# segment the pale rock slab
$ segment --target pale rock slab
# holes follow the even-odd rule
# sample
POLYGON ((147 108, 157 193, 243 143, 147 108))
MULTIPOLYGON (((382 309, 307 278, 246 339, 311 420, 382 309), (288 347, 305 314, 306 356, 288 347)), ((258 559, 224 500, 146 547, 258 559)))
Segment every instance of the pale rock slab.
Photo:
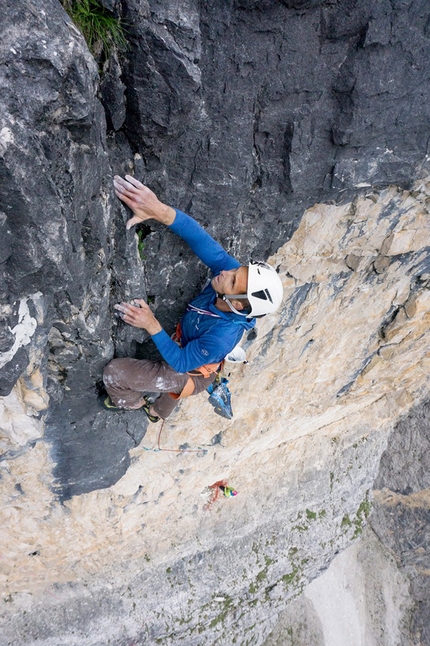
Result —
POLYGON ((335 558, 326 572, 306 586, 302 596, 291 603, 274 630, 265 642, 264 646, 335 646, 397 646, 402 643, 402 636, 407 630, 412 603, 409 591, 409 582, 405 575, 399 571, 395 560, 383 546, 370 528, 366 526, 361 539, 335 558))
POLYGON ((294 237, 272 259, 285 283, 285 299, 281 311, 259 322, 257 339, 245 343, 250 364, 231 368, 234 417, 230 422, 214 415, 204 396, 184 401, 165 425, 152 425, 141 444, 130 451, 131 465, 115 486, 75 497, 60 505, 52 491, 52 457, 43 441, 2 461, 2 514, 0 539, 5 548, 2 569, 3 594, 11 603, 3 606, 10 631, 19 627, 22 645, 48 636, 62 644, 96 645, 100 635, 98 600, 102 594, 118 645, 125 638, 169 645, 230 644, 248 634, 252 644, 262 644, 290 600, 362 532, 371 504, 371 490, 388 436, 398 419, 430 394, 429 343, 430 301, 428 288, 430 231, 426 225, 429 181, 422 181, 411 194, 393 188, 356 199, 352 205, 316 205, 306 212, 294 237), (208 486, 223 478, 240 492, 236 499, 219 499, 207 512, 208 486), (85 596, 87 612, 79 614, 73 639, 63 609, 67 597, 79 603, 85 596), (23 627, 23 607, 34 620, 31 628, 23 627), (43 602, 60 585, 60 601, 43 602))

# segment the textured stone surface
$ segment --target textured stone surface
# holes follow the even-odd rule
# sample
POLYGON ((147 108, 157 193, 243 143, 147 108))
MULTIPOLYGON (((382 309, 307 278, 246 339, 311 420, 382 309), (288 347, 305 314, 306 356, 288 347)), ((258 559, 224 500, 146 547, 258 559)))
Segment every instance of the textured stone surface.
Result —
POLYGON ((136 643, 199 644, 263 643, 290 599, 330 564, 333 557, 361 535, 371 503, 371 490, 393 423, 429 391, 429 295, 426 263, 430 234, 425 219, 430 183, 422 181, 412 193, 389 189, 341 206, 318 205, 306 212, 295 235, 272 259, 279 267, 286 293, 282 311, 260 322, 256 339, 248 344, 249 365, 232 367, 230 378, 235 416, 231 422, 215 416, 204 396, 183 403, 159 434, 161 425, 152 425, 139 447, 130 450, 131 464, 122 478, 107 490, 93 491, 58 505, 50 490, 53 464, 42 441, 31 450, 3 462, 3 501, 7 516, 1 530, 1 543, 11 546, 2 576, 9 603, 3 606, 7 640, 19 633, 22 645, 49 638, 63 644, 98 644, 101 640, 100 594, 110 619, 106 627, 114 644, 136 643), (223 478, 240 491, 236 499, 220 499, 207 511, 208 485, 223 478), (76 624, 73 634, 67 627, 66 599, 74 599, 76 624), (53 590, 55 585, 61 595, 48 604, 39 597, 40 589, 53 590), (383 271, 375 272, 374 259, 384 255, 383 271), (344 261, 352 255, 359 260, 354 271, 344 261), (68 543, 57 540, 66 532, 68 543))
POLYGON ((424 402, 398 423, 389 438, 387 448, 382 457, 373 495, 373 510, 362 539, 333 560, 327 572, 306 587, 303 596, 289 606, 264 646, 291 644, 295 646, 340 646, 348 642, 358 646, 422 646, 429 643, 428 623, 430 582, 428 521, 429 517, 429 402, 424 402))
POLYGON ((408 644, 408 636, 412 645, 428 644, 430 640, 429 623, 430 574, 429 531, 430 509, 430 471, 429 458, 430 430, 429 417, 430 405, 427 401, 399 423, 390 439, 389 447, 382 457, 380 471, 375 484, 375 506, 372 518, 372 524, 384 544, 394 555, 401 571, 407 575, 411 582, 411 597, 415 603, 410 628, 410 635, 405 634, 403 643, 408 644))
POLYGON ((428 99, 428 8, 426 0, 412 2, 353 0, 342 2, 292 2, 262 1, 216 2, 146 3, 130 0, 124 19, 131 21, 130 39, 132 54, 124 71, 125 83, 130 87, 126 131, 133 144, 143 155, 147 177, 164 191, 170 201, 199 215, 217 231, 217 218, 222 217, 236 253, 246 256, 249 252, 265 256, 291 235, 304 209, 325 194, 388 183, 408 184, 427 151, 429 114, 428 99))
MULTIPOLYGON (((129 27, 130 51, 107 64, 103 83, 79 33, 56 0, 5 1, 2 11, 0 50, 0 326, 1 517, 0 527, 3 642, 16 646, 40 643, 51 646, 147 643, 196 644, 263 644, 288 602, 362 532, 380 456, 396 421, 428 396, 429 253, 428 186, 424 180, 410 192, 376 187, 392 183, 408 186, 423 175, 428 136, 428 9, 426 0, 399 2, 223 2, 105 2, 111 9, 122 10, 129 27), (257 337, 246 341, 251 364, 231 370, 234 418, 230 423, 215 416, 204 396, 183 404, 162 431, 129 412, 114 417, 96 409, 97 383, 110 356, 150 352, 142 334, 113 319, 111 306, 118 300, 148 294, 162 322, 171 329, 188 298, 199 289, 207 273, 174 235, 152 225, 142 229, 144 266, 139 257, 134 232, 124 233, 125 212, 112 196, 112 172, 132 172, 149 182, 163 199, 191 212, 238 257, 265 257, 296 235, 273 257, 285 282, 286 298, 281 314, 260 322, 257 337), (208 486, 223 477, 240 491, 234 500, 221 499, 207 512, 208 486), (310 208, 302 219, 306 205, 342 198, 310 208)), ((414 635, 426 635, 425 575, 411 570, 419 606, 414 615, 414 635)), ((395 492, 420 502, 419 534, 425 544, 425 512, 417 472, 412 491, 395 492)))
MULTIPOLYGON (((166 200, 191 212, 239 257, 266 257, 292 234, 306 206, 322 196, 342 196, 365 184, 409 183, 426 155, 428 115, 426 51, 428 42, 426 2, 391 3, 265 2, 210 3, 108 2, 106 7, 124 15, 130 50, 106 63, 100 84, 95 63, 79 33, 56 0, 40 7, 38 0, 5 3, 2 23, 1 68, 0 257, 2 261, 0 346, 7 359, 1 365, 0 396, 8 396, 19 378, 28 379, 36 365, 42 366, 39 395, 45 403, 51 398, 46 431, 57 460, 56 477, 59 494, 65 497, 114 483, 129 463, 128 449, 142 434, 142 425, 127 419, 125 434, 111 426, 117 441, 106 444, 102 428, 109 434, 110 420, 83 403, 94 399, 103 366, 113 354, 151 355, 152 347, 138 345, 146 336, 116 324, 111 308, 115 300, 148 294, 166 328, 172 330, 187 300, 199 289, 207 274, 177 237, 152 225, 143 229, 145 276, 138 258, 134 233, 124 234, 123 223, 126 216, 114 200, 111 187, 112 172, 133 172, 147 180, 166 200), (35 293, 41 293, 43 314, 37 335, 21 337, 16 326, 19 307, 35 293), (93 438, 87 452, 82 437, 93 438)), ((374 264, 382 270, 383 255, 374 264)))
MULTIPOLYGON (((20 414, 38 418, 47 408, 45 438, 51 442, 56 462, 56 488, 63 497, 111 484, 124 473, 129 463, 128 449, 144 434, 145 425, 118 423, 96 409, 97 384, 103 367, 113 354, 113 339, 120 355, 132 352, 136 339, 143 335, 112 322, 111 305, 119 298, 144 293, 143 276, 133 233, 126 237, 124 230, 124 215, 114 211, 110 166, 107 153, 104 112, 96 96, 98 81, 97 68, 81 36, 56 0, 51 0, 42 7, 36 2, 7 2, 2 22, 1 69, 1 113, 0 208, 3 220, 0 309, 3 325, 0 388, 3 411, 10 418, 23 382, 32 380, 34 374, 41 375, 37 388, 40 406, 27 400, 20 414)), ((3 422, 8 429, 15 422, 3 422)))
POLYGON ((396 562, 368 527, 363 533, 362 539, 337 556, 325 573, 306 587, 303 595, 289 606, 276 628, 265 642, 264 646, 341 646, 349 644, 356 646, 392 646, 407 643, 402 640, 408 633, 412 601, 409 594, 408 578, 398 570, 396 562))

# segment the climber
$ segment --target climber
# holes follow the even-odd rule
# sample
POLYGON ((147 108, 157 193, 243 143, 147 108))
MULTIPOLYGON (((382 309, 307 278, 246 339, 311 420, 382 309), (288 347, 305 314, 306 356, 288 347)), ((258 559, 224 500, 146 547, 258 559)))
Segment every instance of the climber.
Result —
POLYGON ((167 226, 185 241, 196 254, 211 270, 214 277, 197 297, 191 301, 178 327, 175 340, 168 335, 143 299, 136 299, 130 303, 123 302, 114 306, 124 322, 135 327, 145 329, 151 336, 164 360, 158 362, 128 358, 113 359, 105 368, 103 379, 108 396, 102 395, 102 405, 109 410, 128 410, 143 409, 152 422, 167 418, 177 403, 175 399, 204 391, 213 381, 220 364, 228 353, 236 346, 245 331, 255 327, 255 318, 275 311, 282 301, 282 283, 274 268, 263 262, 251 261, 248 266, 243 266, 231 256, 190 216, 161 202, 151 190, 129 175, 114 178, 115 194, 133 211, 133 217, 127 222, 126 229, 152 218, 167 226), (147 401, 144 393, 162 393, 152 404, 147 401))

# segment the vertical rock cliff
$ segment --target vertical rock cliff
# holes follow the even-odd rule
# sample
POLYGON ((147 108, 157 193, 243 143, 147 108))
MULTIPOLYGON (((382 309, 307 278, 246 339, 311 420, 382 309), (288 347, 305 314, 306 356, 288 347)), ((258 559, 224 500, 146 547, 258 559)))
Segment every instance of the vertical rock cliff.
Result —
MULTIPOLYGON (((103 1, 103 6, 125 22, 128 49, 97 63, 58 0, 5 0, 0 43, 0 467, 3 643, 12 644, 173 644, 273 644, 298 630, 284 609, 340 553, 360 537, 369 516, 377 545, 396 572, 409 615, 397 615, 402 644, 426 644, 428 616, 427 470, 424 456, 428 443, 430 262, 428 148, 430 110, 428 76, 430 10, 425 0, 323 1, 147 2, 143 0, 103 1), (256 333, 243 340, 251 364, 231 369, 234 417, 231 422, 216 416, 203 395, 183 403, 162 430, 134 412, 111 416, 96 407, 102 368, 112 356, 143 355, 154 352, 144 334, 114 319, 114 302, 147 295, 166 329, 171 330, 189 298, 202 286, 207 273, 176 236, 151 223, 138 233, 125 231, 126 214, 113 195, 112 174, 126 171, 145 181, 166 201, 191 213, 239 259, 272 257, 286 286, 281 313, 260 321, 256 333), (239 490, 239 497, 215 501, 209 511, 210 485, 223 478, 239 490)), ((307 596, 300 609, 320 643, 330 645, 307 596)), ((357 560, 375 544, 367 537, 352 547, 357 560)))

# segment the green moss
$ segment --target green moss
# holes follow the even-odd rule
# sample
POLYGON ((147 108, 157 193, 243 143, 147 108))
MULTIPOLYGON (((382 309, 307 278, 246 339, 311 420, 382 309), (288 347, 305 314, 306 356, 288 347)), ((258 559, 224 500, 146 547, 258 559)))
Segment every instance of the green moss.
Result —
POLYGON ((317 515, 317 513, 312 511, 308 509, 306 509, 306 516, 308 520, 312 520, 316 519, 317 515))
POLYGON ((301 532, 303 531, 307 531, 308 530, 308 526, 304 525, 297 525, 292 528, 296 530, 297 530, 301 532))
POLYGON ((370 513, 371 509, 371 505, 370 501, 366 498, 360 505, 357 511, 357 516, 361 518, 363 514, 366 519, 370 513))
POLYGON ((222 611, 210 622, 209 627, 210 628, 214 628, 218 623, 222 623, 225 619, 228 613, 233 602, 232 598, 228 596, 224 601, 223 604, 224 607, 222 611))
POLYGON ((353 539, 354 539, 361 535, 363 529, 363 525, 371 510, 371 504, 366 495, 366 499, 362 501, 359 506, 356 513, 356 517, 354 520, 355 530, 353 535, 353 539))
POLYGON ((283 575, 282 578, 283 583, 287 586, 291 584, 297 575, 298 571, 298 570, 296 567, 291 573, 283 575))
POLYGON ((166 573, 169 574, 172 572, 172 568, 170 567, 169 566, 166 570, 166 573))
POLYGON ((352 537, 354 539, 358 537, 362 532, 364 523, 369 514, 371 510, 371 504, 367 497, 366 493, 366 498, 361 502, 354 517, 351 519, 348 514, 345 514, 341 522, 341 527, 347 527, 345 528, 353 527, 355 528, 354 533, 352 537))
POLYGON ((263 570, 261 570, 257 575, 256 580, 259 582, 263 581, 266 577, 267 579, 267 573, 265 569, 263 570))
POLYGON ((191 622, 192 621, 192 617, 191 616, 186 619, 185 618, 181 618, 179 621, 179 625, 181 625, 181 626, 191 622))
POLYGON ((145 241, 144 243, 145 236, 143 231, 142 230, 138 230, 137 234, 138 238, 138 250, 139 256, 142 261, 145 260, 144 250, 145 248, 145 241))
POLYGON ((344 526, 351 527, 352 525, 352 523, 350 519, 348 514, 345 514, 343 518, 341 523, 341 527, 346 527, 344 526))
POLYGON ((266 568, 262 570, 257 574, 255 581, 250 583, 248 590, 250 594, 254 594, 256 593, 258 589, 260 584, 267 578, 267 570, 266 568))
POLYGON ((324 509, 320 511, 318 515, 319 515, 319 518, 322 518, 326 516, 326 510, 324 509))

